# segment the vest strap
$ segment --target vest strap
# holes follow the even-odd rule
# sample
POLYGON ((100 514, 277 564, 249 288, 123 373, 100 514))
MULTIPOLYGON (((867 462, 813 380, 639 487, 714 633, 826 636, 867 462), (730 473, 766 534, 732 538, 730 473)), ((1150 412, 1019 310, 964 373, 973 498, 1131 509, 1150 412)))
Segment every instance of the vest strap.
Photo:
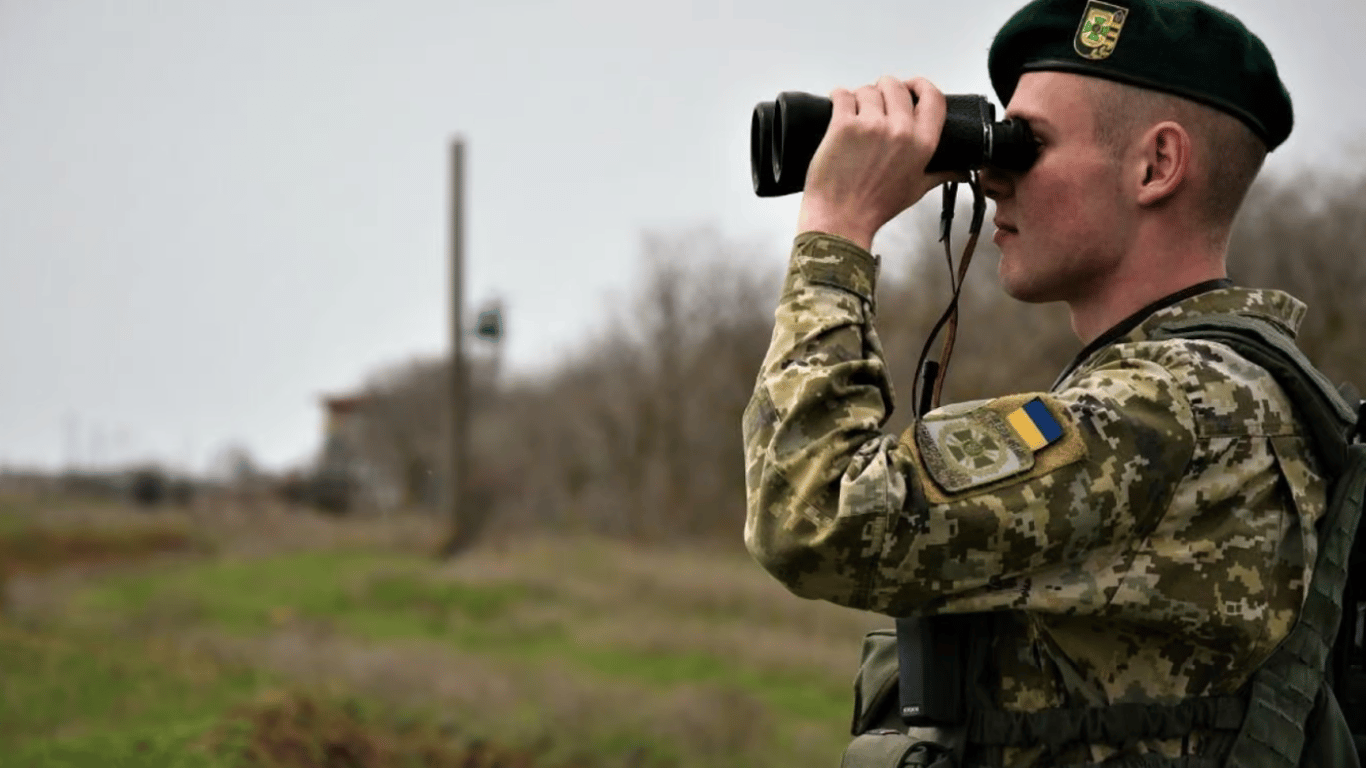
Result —
MULTIPOLYGON (((1121 754, 1099 763, 1091 762, 1058 764, 1053 768, 1228 768, 1224 762, 1210 757, 1192 756, 1168 757, 1156 754, 1121 754)), ((961 768, 1002 768, 1001 764, 973 762, 961 766, 961 768)), ((933 765, 929 768, 940 768, 933 765)))
POLYGON ((1037 712, 1012 712, 1001 710, 979 710, 969 718, 969 742, 989 746, 1024 746, 1044 744, 1054 751, 1069 743, 1100 743, 1122 745, 1145 739, 1164 739, 1180 737, 1196 729, 1236 731, 1242 725, 1246 709, 1245 700, 1235 696, 1189 698, 1173 705, 1141 703, 1124 703, 1101 707, 1054 708, 1037 712))

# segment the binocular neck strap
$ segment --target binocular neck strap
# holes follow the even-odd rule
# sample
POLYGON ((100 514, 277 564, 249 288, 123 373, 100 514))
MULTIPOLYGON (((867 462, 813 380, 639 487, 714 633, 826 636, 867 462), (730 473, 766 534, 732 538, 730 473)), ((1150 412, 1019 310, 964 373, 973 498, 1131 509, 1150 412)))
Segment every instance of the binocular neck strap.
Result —
POLYGON ((912 399, 917 405, 917 419, 941 404, 942 390, 956 337, 959 301, 965 277, 978 241, 985 214, 985 199, 977 172, 973 171, 968 183, 974 194, 972 218, 967 241, 955 274, 951 249, 951 225, 956 203, 957 182, 949 182, 944 186, 940 241, 944 244, 944 250, 953 292, 949 305, 933 327, 922 349, 916 368, 920 378, 913 389, 912 399), (945 332, 939 362, 926 360, 930 347, 942 328, 945 332))

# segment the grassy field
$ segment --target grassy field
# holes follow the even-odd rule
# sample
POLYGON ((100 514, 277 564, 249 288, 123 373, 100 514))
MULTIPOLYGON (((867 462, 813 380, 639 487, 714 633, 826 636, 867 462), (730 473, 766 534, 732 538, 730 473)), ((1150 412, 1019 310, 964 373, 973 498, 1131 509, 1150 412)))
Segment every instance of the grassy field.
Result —
POLYGON ((428 556, 442 533, 434 521, 418 518, 342 521, 287 510, 215 508, 153 514, 65 499, 0 498, 0 576, 6 580, 0 626, 0 766, 462 766, 466 768, 569 766, 772 766, 835 761, 846 742, 852 683, 862 633, 888 620, 801 600, 785 592, 742 553, 643 550, 596 540, 541 540, 483 547, 446 563, 428 556))

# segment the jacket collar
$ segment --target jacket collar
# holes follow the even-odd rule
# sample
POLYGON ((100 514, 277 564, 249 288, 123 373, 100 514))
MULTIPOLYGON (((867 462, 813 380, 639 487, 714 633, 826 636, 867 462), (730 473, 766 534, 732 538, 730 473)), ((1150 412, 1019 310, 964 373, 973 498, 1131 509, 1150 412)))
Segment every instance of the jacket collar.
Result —
POLYGON ((1174 320, 1217 314, 1233 314, 1257 317, 1271 322, 1294 340, 1307 309, 1304 303, 1284 292, 1271 289, 1240 288, 1227 278, 1199 283, 1151 303, 1123 320, 1087 345, 1057 379, 1054 388, 1097 352, 1114 344, 1147 341, 1157 327, 1174 320))

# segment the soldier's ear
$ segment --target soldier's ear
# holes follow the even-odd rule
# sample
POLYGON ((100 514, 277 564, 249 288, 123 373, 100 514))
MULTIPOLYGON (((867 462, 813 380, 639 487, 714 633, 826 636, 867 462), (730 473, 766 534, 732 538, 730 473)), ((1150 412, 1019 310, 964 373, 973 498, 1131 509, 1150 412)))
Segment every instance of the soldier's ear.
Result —
POLYGON ((1187 183, 1192 169, 1193 141, 1186 129, 1174 121, 1163 121, 1151 127, 1143 136, 1139 146, 1139 154, 1130 166, 1136 199, 1139 205, 1145 207, 1160 205, 1171 197, 1187 183))

